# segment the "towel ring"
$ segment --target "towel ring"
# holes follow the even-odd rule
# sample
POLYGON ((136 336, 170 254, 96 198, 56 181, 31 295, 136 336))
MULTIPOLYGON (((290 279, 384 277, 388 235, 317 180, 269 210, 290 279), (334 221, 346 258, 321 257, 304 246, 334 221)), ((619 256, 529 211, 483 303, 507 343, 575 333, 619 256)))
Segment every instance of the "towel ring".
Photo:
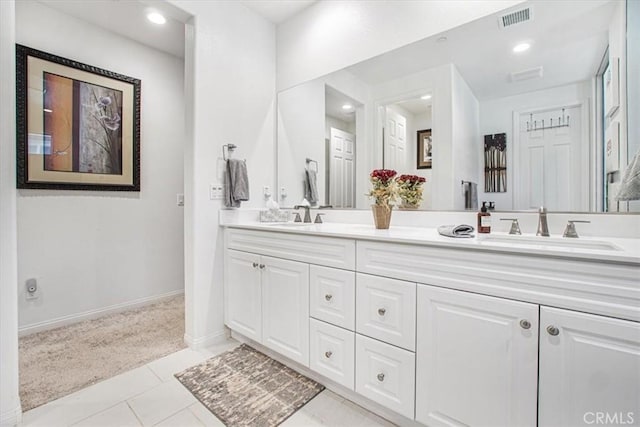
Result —
POLYGON ((226 144, 222 146, 223 158, 225 161, 229 159, 231 157, 231 153, 238 147, 234 144, 226 144))
POLYGON ((312 159, 308 158, 306 158, 306 164, 307 168, 310 168, 310 164, 315 164, 315 172, 317 173, 319 171, 318 162, 312 159))

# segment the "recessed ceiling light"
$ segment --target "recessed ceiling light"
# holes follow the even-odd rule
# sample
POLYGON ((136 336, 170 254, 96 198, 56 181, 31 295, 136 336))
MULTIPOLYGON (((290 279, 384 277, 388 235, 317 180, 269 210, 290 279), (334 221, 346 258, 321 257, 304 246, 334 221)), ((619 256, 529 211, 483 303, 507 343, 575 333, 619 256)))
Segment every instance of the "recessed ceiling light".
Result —
POLYGON ((154 11, 155 12, 149 12, 147 15, 147 19, 151 22, 155 24, 162 25, 166 23, 166 19, 163 15, 159 13, 154 11))
POLYGON ((432 95, 431 94, 428 94, 421 96, 421 99, 424 100, 428 100, 432 98, 432 95))
POLYGON ((513 52, 518 53, 519 53, 523 52, 527 50, 532 46, 528 43, 520 43, 513 48, 513 52))
POLYGON ((350 110, 354 107, 350 104, 347 103, 342 106, 343 111, 344 110, 350 110))

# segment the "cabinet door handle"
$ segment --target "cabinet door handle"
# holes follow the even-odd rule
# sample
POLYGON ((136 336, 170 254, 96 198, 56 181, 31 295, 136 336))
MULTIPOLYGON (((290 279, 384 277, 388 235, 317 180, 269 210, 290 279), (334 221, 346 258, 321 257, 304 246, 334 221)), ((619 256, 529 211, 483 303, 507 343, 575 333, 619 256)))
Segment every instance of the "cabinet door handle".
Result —
POLYGON ((531 324, 528 320, 524 319, 521 319, 519 323, 522 328, 528 330, 526 329, 530 329, 531 325, 531 324))
POLYGON ((332 299, 332 295, 330 294, 326 294, 325 296, 325 300, 328 301, 330 301, 332 299))
POLYGON ((378 313, 380 316, 384 316, 386 313, 386 309, 384 308, 380 308, 378 309, 378 313))
POLYGON ((326 358, 330 358, 332 356, 332 352, 330 351, 325 352, 324 354, 326 358))
POLYGON ((259 265, 258 263, 254 262, 252 264, 253 268, 257 268, 259 265))
POLYGON ((385 374, 383 373, 379 373, 377 376, 378 381, 383 382, 385 378, 385 374))
POLYGON ((551 325, 546 328, 546 329, 549 334, 553 336, 557 336, 559 333, 559 329, 556 327, 552 325, 551 325))
POLYGON ((265 264, 260 264, 259 267, 261 269, 265 269, 265 264))

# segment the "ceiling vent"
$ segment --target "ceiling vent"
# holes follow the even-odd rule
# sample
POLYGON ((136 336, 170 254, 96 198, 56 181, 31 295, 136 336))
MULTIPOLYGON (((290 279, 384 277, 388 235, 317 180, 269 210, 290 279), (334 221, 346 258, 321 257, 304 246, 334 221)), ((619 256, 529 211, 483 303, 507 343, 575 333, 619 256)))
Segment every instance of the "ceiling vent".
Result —
POLYGON ((530 7, 507 14, 503 15, 499 17, 499 27, 504 28, 523 23, 528 21, 533 20, 533 12, 530 7))
POLYGON ((513 72, 510 74, 512 82, 516 82, 533 79, 539 78, 543 78, 543 66, 533 68, 516 72, 513 72))

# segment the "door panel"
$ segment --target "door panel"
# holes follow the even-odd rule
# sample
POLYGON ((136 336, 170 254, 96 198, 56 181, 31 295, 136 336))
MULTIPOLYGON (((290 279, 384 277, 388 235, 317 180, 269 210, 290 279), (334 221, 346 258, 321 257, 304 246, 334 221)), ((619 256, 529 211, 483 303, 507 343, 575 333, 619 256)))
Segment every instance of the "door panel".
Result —
POLYGON ((232 250, 227 250, 225 259, 224 282, 225 324, 230 328, 258 342, 262 342, 261 289, 260 272, 259 268, 260 256, 253 254, 232 250))
POLYGON ((268 347, 305 366, 309 366, 309 265, 297 262, 262 256, 262 264, 266 267, 262 268, 262 296, 263 344, 268 347))
POLYGON ((423 285, 418 285, 416 420, 430 426, 535 426, 537 406, 538 305, 423 285))

